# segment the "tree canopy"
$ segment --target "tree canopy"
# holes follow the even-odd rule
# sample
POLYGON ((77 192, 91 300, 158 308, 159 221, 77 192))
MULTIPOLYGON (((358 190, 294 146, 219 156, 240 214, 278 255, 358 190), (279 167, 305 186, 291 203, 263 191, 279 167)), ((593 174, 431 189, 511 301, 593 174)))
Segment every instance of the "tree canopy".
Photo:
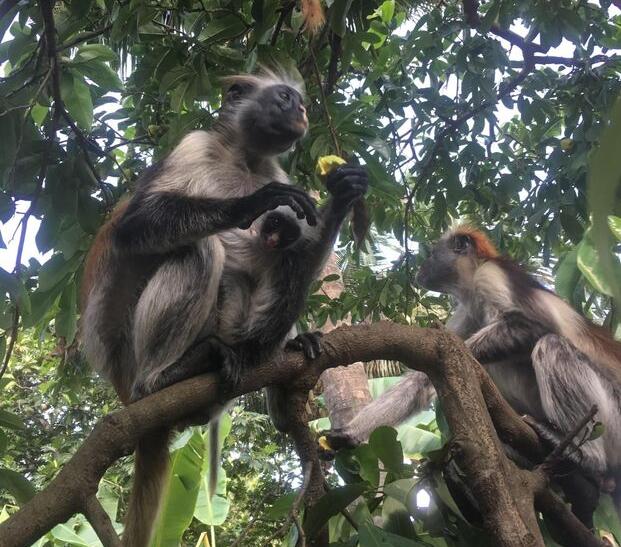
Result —
MULTIPOLYGON (((304 83, 310 123, 308 135, 281 160, 295 182, 323 199, 326 191, 315 169, 319 157, 333 153, 367 166, 371 186, 366 202, 370 234, 357 246, 351 229, 343 229, 337 251, 344 290, 334 299, 319 291, 310 296, 302 325, 389 319, 402 324, 427 326, 447 316, 448 300, 416 288, 412 278, 427 245, 456 220, 466 220, 486 229, 500 250, 524 263, 577 309, 621 337, 621 267, 618 256, 621 233, 621 6, 615 0, 492 1, 411 0, 165 0, 4 0, 0 5, 0 136, 0 219, 2 223, 0 285, 0 523, 53 478, 102 416, 119 407, 110 388, 90 370, 79 354, 79 287, 85 256, 97 231, 118 200, 133 189, 139 173, 170 151, 189 130, 210 128, 221 104, 222 76, 278 66, 304 83)), ((303 481, 292 445, 272 430, 259 394, 246 394, 222 429, 226 456, 216 499, 206 495, 208 441, 205 427, 188 428, 173 443, 171 479, 155 541, 157 545, 295 544, 298 531, 286 516, 303 481)), ((315 515, 315 527, 328 521, 333 545, 482 545, 484 534, 460 512, 443 481, 439 466, 450 432, 441 411, 418 416, 399 428, 399 442, 391 430, 379 430, 369 444, 339 458, 327 477, 332 489, 315 515), (424 473, 403 462, 403 454, 416 461, 424 456, 429 465, 424 473), (428 510, 410 500, 421 492, 433 495, 428 510), (379 487, 380 468, 388 474, 379 487)), ((131 460, 112 465, 99 486, 99 500, 119 531, 130 482, 131 460)), ((94 531, 80 514, 42 537, 36 545, 99 545, 94 531)), ((595 524, 621 543, 621 526, 612 516, 609 499, 603 499, 595 524)), ((396 381, 395 377, 369 380, 374 395, 396 381)), ((315 419, 325 415, 321 399, 313 401, 315 419)), ((324 418, 310 424, 317 430, 327 426, 324 418)))

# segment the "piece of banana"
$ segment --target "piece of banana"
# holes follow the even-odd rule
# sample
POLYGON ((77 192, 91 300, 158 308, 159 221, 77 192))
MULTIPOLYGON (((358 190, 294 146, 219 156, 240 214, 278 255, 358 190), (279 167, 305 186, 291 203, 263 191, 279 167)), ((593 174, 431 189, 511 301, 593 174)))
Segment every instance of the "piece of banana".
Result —
POLYGON ((326 176, 332 171, 341 165, 346 164, 346 161, 340 157, 335 155, 327 155, 318 158, 317 165, 317 170, 320 176, 326 176))

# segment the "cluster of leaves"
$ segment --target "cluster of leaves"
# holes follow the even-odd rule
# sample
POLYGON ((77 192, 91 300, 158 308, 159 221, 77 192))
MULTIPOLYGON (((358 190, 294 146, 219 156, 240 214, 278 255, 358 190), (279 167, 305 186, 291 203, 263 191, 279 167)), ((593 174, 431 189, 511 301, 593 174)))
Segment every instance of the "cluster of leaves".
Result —
MULTIPOLYGON (((621 111, 612 107, 621 87, 621 18, 608 0, 481 1, 477 24, 465 17, 461 1, 335 0, 326 4, 327 25, 313 37, 304 31, 304 15, 297 3, 268 0, 67 0, 61 1, 7 0, 0 10, 0 58, 5 74, 0 80, 0 133, 5 144, 0 154, 0 223, 18 223, 17 263, 0 271, 0 355, 4 355, 18 327, 28 334, 14 349, 9 369, 0 382, 0 485, 5 515, 50 479, 101 414, 110 410, 115 397, 92 378, 81 360, 57 358, 73 351, 78 329, 78 290, 85 255, 108 212, 147 166, 168 152, 188 130, 210 127, 220 103, 220 76, 277 63, 305 80, 311 125, 307 137, 282 161, 295 180, 323 196, 324 188, 314 173, 318 157, 338 152, 366 165, 372 182, 367 204, 373 227, 362 251, 353 248, 350 231, 344 229, 341 240, 346 291, 336 300, 318 294, 309 299, 306 321, 317 324, 350 316, 355 321, 382 317, 423 324, 446 316, 447 300, 416 291, 410 283, 420 250, 455 218, 466 217, 489 229, 499 248, 520 260, 553 268, 557 290, 580 310, 620 331, 617 303, 621 289, 617 255, 620 237, 621 111)), ((169 486, 170 539, 158 536, 160 543, 202 540, 207 526, 224 524, 217 535, 230 542, 257 516, 257 500, 269 502, 293 488, 295 463, 290 449, 278 441, 260 413, 240 413, 227 442, 234 456, 225 458, 232 507, 221 497, 216 508, 204 504, 205 432, 192 429, 174 445, 181 483, 169 486)), ((375 473, 363 465, 364 508, 357 533, 336 517, 329 522, 335 540, 391 543, 368 518, 405 502, 405 485, 376 498, 375 473)), ((440 448, 442 438, 429 414, 398 432, 407 456, 418 456, 440 448)), ((115 520, 123 513, 130 466, 126 461, 110 471, 102 497, 115 520)), ((43 541, 92 545, 91 531, 81 518, 43 541)), ((395 483, 405 479, 414 488, 411 469, 385 461, 372 445, 359 453, 363 461, 381 460, 395 483)), ((249 543, 267 542, 278 526, 264 519, 246 532, 249 543)), ((436 545, 429 523, 422 530, 411 524, 403 537, 436 545)), ((455 530, 453 521, 443 520, 443 528, 455 530)), ((386 524, 385 533, 400 533, 386 524)))

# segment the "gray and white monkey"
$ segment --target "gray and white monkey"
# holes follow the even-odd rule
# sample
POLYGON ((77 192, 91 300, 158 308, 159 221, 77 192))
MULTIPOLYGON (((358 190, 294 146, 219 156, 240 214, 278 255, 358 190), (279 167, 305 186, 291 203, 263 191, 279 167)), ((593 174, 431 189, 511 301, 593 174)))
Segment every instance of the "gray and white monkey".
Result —
MULTIPOLYGON (((416 280, 422 287, 451 295, 458 303, 446 327, 457 333, 491 376, 503 395, 518 413, 530 415, 543 426, 537 430, 549 440, 570 431, 595 403, 599 407, 597 418, 606 426, 603 436, 582 446, 579 465, 599 480, 600 484, 614 495, 618 509, 621 502, 621 345, 604 329, 588 321, 552 292, 544 287, 514 262, 500 256, 494 246, 482 232, 467 226, 461 226, 445 234, 435 245, 417 273, 416 280)), ((381 425, 396 425, 418 411, 428 408, 436 394, 427 376, 420 372, 412 372, 366 407, 343 430, 333 430, 327 436, 328 444, 335 449, 344 446, 354 446, 365 441, 373 430, 381 425)), ((585 521, 590 521, 590 515, 578 514, 585 521)))
MULTIPOLYGON (((168 156, 143 173, 133 197, 119 205, 98 234, 87 259, 82 290, 82 335, 84 350, 91 364, 109 379, 125 404, 186 378, 210 370, 221 370, 226 378, 236 381, 243 366, 253 366, 283 346, 303 307, 307 292, 331 251, 341 225, 355 201, 366 193, 368 182, 365 170, 347 165, 333 172, 326 183, 331 198, 319 212, 308 194, 292 185, 276 159, 306 133, 308 123, 301 93, 294 83, 271 73, 230 77, 219 119, 211 130, 190 132, 168 156)), ((136 469, 123 542, 130 547, 144 547, 149 541, 167 465, 169 430, 141 439, 136 449, 136 469)), ((292 344, 313 356, 318 340, 303 334, 292 344)), ((271 403, 270 408, 281 408, 283 404, 271 403)))

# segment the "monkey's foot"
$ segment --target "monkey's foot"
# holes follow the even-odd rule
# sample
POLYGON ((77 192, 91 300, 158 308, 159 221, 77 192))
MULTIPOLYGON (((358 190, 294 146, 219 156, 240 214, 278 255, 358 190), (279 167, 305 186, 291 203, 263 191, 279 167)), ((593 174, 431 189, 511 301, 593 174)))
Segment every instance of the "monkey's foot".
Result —
POLYGON ((312 360, 318 357, 322 352, 321 343, 321 338, 324 334, 319 331, 302 333, 292 339, 288 340, 285 346, 285 350, 292 351, 302 351, 305 357, 312 360))

